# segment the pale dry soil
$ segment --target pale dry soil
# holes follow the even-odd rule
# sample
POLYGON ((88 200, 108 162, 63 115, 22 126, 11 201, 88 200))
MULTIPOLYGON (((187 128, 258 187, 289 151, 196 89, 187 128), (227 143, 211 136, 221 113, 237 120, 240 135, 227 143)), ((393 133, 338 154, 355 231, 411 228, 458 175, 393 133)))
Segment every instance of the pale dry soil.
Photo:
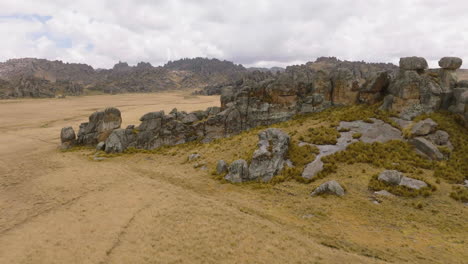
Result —
MULTIPOLYGON (((309 192, 321 182, 306 184, 287 182, 273 186, 253 184, 238 185, 226 184, 210 174, 219 158, 229 161, 247 154, 256 146, 256 133, 245 134, 216 143, 199 146, 177 147, 158 154, 125 154, 98 162, 92 159, 94 152, 92 148, 64 153, 58 150, 60 128, 73 124, 74 129, 94 111, 109 106, 119 107, 123 114, 123 125, 139 124, 138 120, 144 113, 163 109, 169 111, 174 107, 187 111, 204 109, 219 104, 219 97, 195 97, 182 93, 161 93, 155 94, 73 97, 62 99, 20 100, 0 101, 0 235, 0 263, 384 263, 464 263, 468 257, 466 250, 466 208, 447 197, 448 185, 441 184, 438 194, 424 200, 424 210, 415 210, 409 203, 421 200, 384 199, 381 205, 371 203, 366 186, 368 179, 379 170, 364 164, 342 166, 333 177, 346 185, 348 194, 345 198, 329 197, 310 197, 309 192), (187 156, 195 151, 202 154, 202 160, 187 163, 187 156), (206 162, 208 170, 193 167, 196 162, 206 162)), ((312 122, 303 127, 316 125, 312 122)))

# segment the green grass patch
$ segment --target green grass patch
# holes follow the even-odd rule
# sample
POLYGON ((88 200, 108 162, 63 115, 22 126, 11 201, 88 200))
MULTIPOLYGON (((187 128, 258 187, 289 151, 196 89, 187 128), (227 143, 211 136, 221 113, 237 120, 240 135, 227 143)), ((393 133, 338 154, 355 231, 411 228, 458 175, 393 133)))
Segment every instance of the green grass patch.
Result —
POLYGON ((340 133, 334 128, 333 127, 329 127, 321 126, 322 127, 313 128, 309 128, 305 134, 300 136, 299 135, 299 140, 310 143, 320 145, 333 145, 337 143, 337 139, 340 137, 340 133))
POLYGON ((308 180, 302 177, 302 173, 306 165, 315 159, 317 153, 319 153, 319 149, 315 146, 307 145, 302 146, 298 146, 297 142, 291 142, 289 148, 287 158, 292 161, 294 168, 285 167, 282 172, 278 175, 272 178, 270 183, 275 184, 289 180, 294 179, 300 182, 308 183, 308 180))

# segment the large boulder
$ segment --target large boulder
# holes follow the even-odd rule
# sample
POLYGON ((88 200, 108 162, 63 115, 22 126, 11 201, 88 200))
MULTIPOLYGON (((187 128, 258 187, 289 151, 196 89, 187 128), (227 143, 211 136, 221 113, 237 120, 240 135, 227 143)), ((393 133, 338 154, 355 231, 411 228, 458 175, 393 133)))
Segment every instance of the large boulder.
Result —
POLYGON ((105 143, 105 152, 110 153, 120 153, 127 149, 129 147, 134 147, 136 142, 137 136, 137 134, 131 129, 115 129, 111 134, 106 140, 105 143))
POLYGON ((315 196, 323 194, 330 194, 338 196, 340 196, 340 197, 345 195, 345 192, 343 188, 337 181, 333 180, 331 181, 329 181, 322 184, 314 190, 311 194, 311 196, 315 196))
POLYGON ((437 130, 437 131, 427 136, 427 139, 433 143, 437 145, 443 146, 446 145, 450 145, 450 143, 449 138, 450 138, 449 134, 445 131, 441 130, 437 130))
POLYGON ((412 135, 419 136, 424 136, 429 134, 435 131, 435 130, 438 125, 438 124, 431 119, 429 118, 426 119, 418 122, 419 123, 414 124, 411 130, 412 135))
POLYGON ((428 68, 428 64, 426 60, 424 58, 420 57, 403 57, 405 58, 400 58, 399 65, 402 70, 424 70, 428 68))
POLYGON ((460 68, 463 62, 461 58, 455 57, 445 57, 439 60, 439 66, 444 69, 455 70, 460 68))
POLYGON ((282 170, 288 151, 290 138, 287 134, 280 130, 275 128, 269 128, 257 134, 259 138, 258 149, 254 152, 252 161, 249 168, 249 174, 251 179, 260 179, 265 182, 270 180, 282 170))
POLYGON ((72 127, 65 127, 63 128, 62 128, 60 136, 61 140, 61 148, 63 149, 67 149, 71 147, 75 144, 76 139, 76 135, 75 132, 72 127))
POLYGON ((443 160, 445 157, 443 153, 432 143, 428 140, 422 137, 417 137, 415 138, 414 138, 409 141, 414 147, 417 153, 423 156, 433 160, 443 160))
POLYGON ((233 183, 239 183, 243 182, 248 181, 250 180, 249 176, 249 172, 248 165, 246 161, 242 159, 232 162, 229 168, 228 173, 225 177, 225 180, 229 181, 233 183))
POLYGON ((108 108, 103 111, 98 111, 93 113, 89 118, 89 122, 80 124, 80 129, 78 133, 78 143, 84 145, 95 145, 99 142, 105 141, 110 134, 111 134, 113 130, 120 128, 122 120, 120 111, 116 108, 108 108))
POLYGON ((399 185, 403 176, 404 175, 400 172, 395 170, 387 170, 379 174, 378 179, 380 181, 382 181, 390 185, 399 185))

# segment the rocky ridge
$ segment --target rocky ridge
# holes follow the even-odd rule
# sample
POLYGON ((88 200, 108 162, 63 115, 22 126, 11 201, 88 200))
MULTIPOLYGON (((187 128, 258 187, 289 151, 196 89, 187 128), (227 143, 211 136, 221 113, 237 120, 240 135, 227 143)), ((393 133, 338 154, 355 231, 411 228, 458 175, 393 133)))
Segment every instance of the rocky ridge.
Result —
POLYGON ((43 59, 27 58, 23 59, 12 59, 0 64, 0 98, 35 97, 53 97, 59 95, 81 95, 87 90, 114 94, 129 92, 136 93, 161 91, 186 88, 190 89, 232 81, 241 77, 247 70, 243 67, 227 61, 221 61, 216 59, 194 58, 171 62, 161 67, 153 67, 150 63, 141 62, 134 66, 130 66, 126 63, 122 62, 117 63, 112 69, 94 69, 90 66, 85 64, 67 63, 60 61, 51 61, 43 59))

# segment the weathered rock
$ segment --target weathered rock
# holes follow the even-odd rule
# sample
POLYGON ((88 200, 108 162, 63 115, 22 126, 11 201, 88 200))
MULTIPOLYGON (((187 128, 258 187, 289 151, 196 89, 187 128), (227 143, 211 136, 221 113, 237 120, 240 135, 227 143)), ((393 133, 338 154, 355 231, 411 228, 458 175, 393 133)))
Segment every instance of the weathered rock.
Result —
POLYGON ((455 70, 460 68, 463 62, 461 58, 455 57, 445 57, 439 60, 439 66, 444 69, 446 69, 455 70))
POLYGON ((371 118, 372 123, 365 122, 363 121, 341 122, 337 129, 341 129, 343 128, 348 129, 352 132, 356 133, 360 133, 362 135, 359 140, 363 142, 368 143, 378 142, 383 143, 387 142, 391 140, 400 140, 403 138, 400 130, 381 120, 373 118, 371 118))
POLYGON ((89 118, 89 122, 80 124, 80 129, 78 135, 78 143, 85 145, 96 145, 98 142, 105 141, 110 134, 111 134, 113 130, 120 128, 121 122, 122 120, 120 111, 116 108, 108 108, 103 111, 99 111, 92 114, 89 118))
POLYGON ((429 134, 435 131, 435 130, 438 125, 437 123, 432 120, 432 119, 429 118, 424 120, 417 122, 419 123, 414 124, 411 130, 412 135, 419 136, 424 136, 429 134))
POLYGON ((345 194, 345 192, 341 185, 337 182, 333 180, 331 181, 329 181, 322 184, 314 190, 311 194, 311 196, 315 196, 323 194, 330 194, 338 196, 344 196, 345 194))
POLYGON ((415 147, 417 153, 430 159, 435 160, 440 160, 444 159, 444 156, 436 146, 429 141, 422 137, 417 137, 413 139, 412 138, 409 142, 415 147))
POLYGON ((67 149, 71 147, 75 144, 76 140, 76 136, 74 131, 72 127, 65 127, 63 128, 62 128, 60 137, 61 139, 61 148, 63 149, 67 149))
POLYGON ((96 150, 99 151, 104 151, 105 149, 105 142, 99 142, 96 147, 96 150))
POLYGON ((450 137, 448 133, 442 130, 437 130, 436 132, 427 136, 427 139, 433 143, 441 146, 449 144, 449 139, 450 137))
POLYGON ((254 153, 249 169, 249 174, 251 179, 260 179, 265 182, 269 181, 283 169, 285 158, 288 151, 290 138, 287 134, 280 130, 275 128, 269 128, 259 133, 259 138, 258 149, 254 153))
POLYGON ((396 196, 391 193, 385 190, 380 190, 382 191, 378 191, 374 192, 375 195, 384 196, 391 197, 396 196))
POLYGON ((120 153, 127 149, 127 148, 135 145, 136 140, 137 136, 132 130, 128 129, 117 129, 112 131, 111 135, 106 139, 105 144, 105 152, 110 153, 120 153))
MULTIPOLYGON (((380 181, 382 181, 390 185, 397 186, 404 186, 411 189, 415 189, 418 190, 422 188, 428 187, 428 185, 423 181, 404 176, 401 172, 394 170, 387 170, 379 174, 378 179, 380 181)), ((379 191, 382 192, 384 191, 379 191)))
POLYGON ((401 69, 406 70, 423 70, 428 68, 428 64, 426 60, 424 58, 420 57, 403 57, 405 58, 400 58, 400 60, 399 64, 401 69))
POLYGON ((422 188, 428 187, 428 185, 423 181, 407 177, 403 176, 405 177, 402 177, 400 182, 399 184, 400 186, 404 186, 411 189, 415 189, 418 190, 422 188))
POLYGON ((317 175, 321 170, 322 172, 324 164, 321 160, 321 156, 320 158, 317 158, 312 162, 306 165, 303 172, 302 173, 302 177, 306 179, 313 179, 315 175, 317 175))
POLYGON ((240 159, 233 162, 232 163, 229 167, 229 171, 227 175, 225 177, 226 180, 235 183, 239 183, 251 180, 249 177, 249 171, 247 162, 244 160, 240 159))
POLYGON ((216 173, 219 175, 226 173, 228 171, 228 167, 227 163, 223 160, 219 160, 216 167, 216 173))
POLYGON ((74 131, 72 127, 64 127, 63 129, 62 127, 60 138, 62 143, 69 142, 73 142, 76 140, 76 136, 74 131))
POLYGON ((382 181, 390 185, 399 185, 403 176, 404 175, 400 172, 395 170, 387 170, 379 174, 378 179, 380 181, 382 181))
POLYGON ((193 161, 200 158, 201 156, 201 155, 197 153, 192 153, 194 154, 190 154, 188 158, 189 161, 193 161))

